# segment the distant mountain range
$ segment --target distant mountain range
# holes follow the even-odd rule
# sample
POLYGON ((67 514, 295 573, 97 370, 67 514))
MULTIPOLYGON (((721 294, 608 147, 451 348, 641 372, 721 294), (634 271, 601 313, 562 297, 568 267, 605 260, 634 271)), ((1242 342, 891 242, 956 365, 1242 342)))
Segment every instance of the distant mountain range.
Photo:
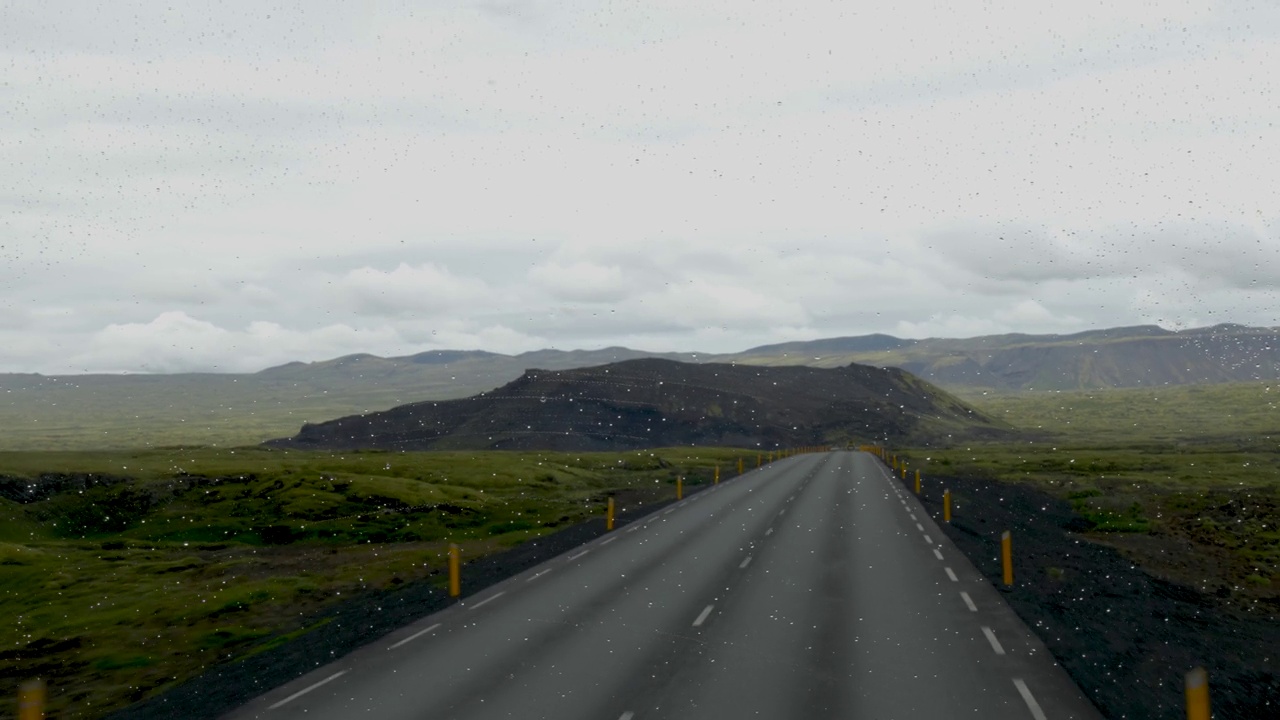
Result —
POLYGON ((1122 327, 1064 335, 1009 334, 961 339, 902 340, 882 335, 828 339, 755 348, 733 356, 733 361, 757 364, 808 364, 827 367, 852 362, 903 368, 941 386, 954 389, 976 388, 1000 390, 1075 390, 1239 382, 1280 378, 1280 328, 1258 328, 1229 324, 1174 332, 1155 326, 1122 327))
POLYGON ((1280 379, 1280 329, 1225 324, 1175 332, 1152 326, 1105 329, 1066 335, 1011 334, 961 339, 901 339, 881 334, 766 345, 733 354, 651 353, 624 348, 593 350, 541 350, 513 356, 487 352, 442 350, 389 358, 363 354, 310 363, 295 362, 249 374, 77 375, 0 374, 0 449, 121 447, 189 443, 245 444, 291 433, 302 425, 427 400, 459 399, 490 390, 522 376, 526 369, 563 370, 652 357, 695 363, 840 367, 852 362, 903 369, 954 392, 1091 389, 1280 379))
POLYGON ((464 399, 412 403, 383 411, 305 425, 296 436, 267 442, 268 446, 318 450, 386 449, 391 450, 477 449, 597 451, 689 445, 753 447, 769 450, 819 444, 881 442, 927 444, 1006 435, 1007 428, 937 388, 901 370, 853 364, 831 369, 798 366, 766 367, 737 364, 697 364, 650 358, 570 370, 532 369, 502 387, 464 399))

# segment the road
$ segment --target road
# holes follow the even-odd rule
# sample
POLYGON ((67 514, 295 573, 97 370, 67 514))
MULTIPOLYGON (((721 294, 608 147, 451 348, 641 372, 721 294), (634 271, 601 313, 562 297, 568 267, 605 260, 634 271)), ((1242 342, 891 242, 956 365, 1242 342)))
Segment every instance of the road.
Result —
POLYGON ((709 489, 438 612, 255 700, 227 718, 318 719, 383 718, 674 720, 720 718, 945 718, 1089 719, 1102 717, 989 583, 958 553, 911 494, 871 455, 857 451, 794 456, 709 489))

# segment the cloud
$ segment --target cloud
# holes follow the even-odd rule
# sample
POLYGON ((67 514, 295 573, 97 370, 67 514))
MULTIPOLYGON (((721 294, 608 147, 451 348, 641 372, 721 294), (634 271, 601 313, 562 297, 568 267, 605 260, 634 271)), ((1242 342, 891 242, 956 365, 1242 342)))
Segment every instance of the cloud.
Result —
POLYGON ((446 269, 429 263, 415 266, 402 263, 392 270, 382 271, 368 266, 351 270, 334 282, 336 291, 343 294, 360 315, 409 317, 429 317, 452 308, 465 307, 485 297, 491 290, 479 279, 455 276, 446 269))
POLYGON ((566 265, 555 262, 536 265, 528 270, 529 279, 546 290, 551 297, 561 300, 602 303, 615 302, 635 292, 635 287, 626 283, 620 268, 616 266, 604 266, 586 261, 579 261, 566 265))
MULTIPOLYGON (((112 324, 88 335, 86 343, 45 368, 51 372, 189 372, 193 371, 250 372, 296 360, 315 361, 355 353, 370 352, 386 356, 409 353, 428 348, 484 349, 513 353, 545 347, 545 339, 527 336, 502 325, 481 326, 457 321, 442 324, 437 331, 386 322, 355 327, 339 323, 303 330, 287 328, 270 321, 256 321, 239 328, 227 328, 182 312, 172 311, 160 314, 148 322, 112 324)), ((35 354, 47 352, 49 348, 39 348, 35 354)))
POLYGON ((240 3, 212 6, 90 2, 57 16, 11 4, 1 8, 0 160, 12 171, 0 176, 0 336, 9 368, 47 371, 53 367, 222 369, 359 351, 404 353, 441 346, 530 349, 535 343, 722 351, 817 334, 1057 331, 1148 321, 1278 322, 1280 170, 1273 161, 1280 89, 1280 13, 1238 2, 1031 6, 1011 0, 978 5, 921 0, 879 7, 815 1, 721 9, 671 0, 612 6, 589 0, 366 6, 320 1, 303 9, 240 3))
POLYGON ((89 337, 88 346, 70 358, 67 364, 85 371, 114 372, 131 369, 146 372, 179 372, 209 369, 226 372, 246 372, 308 356, 315 347, 337 355, 365 351, 370 347, 393 348, 398 341, 395 331, 389 327, 361 330, 343 325, 332 325, 308 331, 289 330, 271 322, 254 322, 239 330, 227 329, 180 312, 166 312, 145 323, 111 324, 89 337))

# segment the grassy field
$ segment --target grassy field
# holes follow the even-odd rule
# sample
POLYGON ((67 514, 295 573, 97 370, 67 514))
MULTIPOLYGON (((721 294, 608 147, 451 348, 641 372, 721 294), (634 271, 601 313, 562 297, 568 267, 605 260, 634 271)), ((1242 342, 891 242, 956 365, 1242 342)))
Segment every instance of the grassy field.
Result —
POLYGON ((143 451, 76 453, 0 453, 0 615, 0 696, 13 697, 19 680, 41 676, 51 684, 50 712, 56 717, 93 717, 198 674, 209 665, 260 651, 310 629, 304 619, 345 595, 440 574, 449 542, 458 542, 469 559, 602 514, 607 497, 615 495, 621 507, 672 496, 677 475, 692 485, 709 482, 718 463, 729 478, 740 456, 753 468, 756 454, 728 449, 674 449, 621 453, 304 453, 258 449, 169 448, 143 451), (56 491, 28 492, 30 479, 56 491))
POLYGON ((0 386, 0 451, 124 449, 171 446, 185 444, 225 447, 250 445, 295 434, 304 422, 319 422, 343 416, 385 409, 424 398, 443 399, 467 396, 492 385, 476 382, 451 384, 422 382, 345 382, 332 378, 328 384, 309 384, 257 375, 194 374, 171 376, 101 376, 65 382, 9 376, 8 387, 0 386))
POLYGON ((1217 443, 1221 445, 1275 449, 1280 442, 1280 382, 1264 382, 1174 386, 1157 389, 1142 388, 1095 391, 1041 391, 1012 393, 966 389, 951 391, 961 399, 1018 428, 1042 432, 1064 442, 1105 446, 1124 444, 1167 445, 1217 443))
POLYGON ((1214 593, 1241 609, 1280 615, 1280 390, 1275 382, 1150 389, 967 395, 964 399, 1015 426, 1034 431, 1035 435, 1019 442, 971 444, 946 448, 904 449, 899 454, 926 476, 986 477, 1003 481, 1036 483, 1067 499, 1092 527, 1091 538, 1118 547, 1147 568, 1167 578, 1214 593))

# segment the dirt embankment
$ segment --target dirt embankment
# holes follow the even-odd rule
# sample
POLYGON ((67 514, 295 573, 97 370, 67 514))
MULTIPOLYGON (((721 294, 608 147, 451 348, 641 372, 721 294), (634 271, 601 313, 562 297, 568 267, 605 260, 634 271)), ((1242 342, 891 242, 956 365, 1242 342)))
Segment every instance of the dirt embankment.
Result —
POLYGON ((1110 718, 1175 718, 1184 714, 1183 673, 1199 665, 1208 669, 1215 718, 1280 718, 1280 622, 1272 615, 1242 612, 1227 605, 1220 596, 1153 576, 1114 548, 1087 539, 1087 524, 1065 502, 1032 487, 981 480, 933 477, 931 486, 951 488, 955 502, 952 524, 942 523, 941 490, 925 494, 922 501, 955 544, 992 583, 1001 589, 1011 606, 1040 637, 1093 702, 1110 718), (1015 585, 1011 590, 1003 588, 999 536, 1007 529, 1013 534, 1015 585))

